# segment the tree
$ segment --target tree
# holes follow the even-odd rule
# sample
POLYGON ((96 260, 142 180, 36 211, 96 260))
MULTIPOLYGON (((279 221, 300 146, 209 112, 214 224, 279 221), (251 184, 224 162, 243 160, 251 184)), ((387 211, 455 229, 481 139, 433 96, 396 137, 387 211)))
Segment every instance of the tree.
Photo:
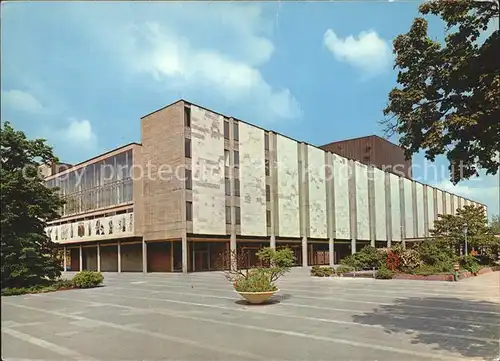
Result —
POLYGON ((54 245, 44 232, 46 222, 58 217, 57 211, 64 203, 54 191, 44 186, 38 171, 39 162, 46 163, 56 160, 51 147, 45 144, 45 140, 41 139, 29 140, 23 132, 15 130, 7 121, 2 126, 0 134, 1 164, 0 172, 1 214, 0 220, 1 228, 1 274, 2 288, 9 287, 25 287, 39 284, 59 276, 61 268, 56 256, 56 250, 54 245))
POLYGON ((493 215, 491 220, 490 222, 490 226, 492 233, 492 234, 500 236, 500 215, 496 214, 498 215, 493 215))
POLYGON ((465 244, 465 237, 467 237, 469 252, 472 248, 479 249, 483 249, 491 260, 494 260, 496 254, 500 249, 500 238, 494 237, 491 229, 488 224, 486 215, 482 207, 471 206, 457 209, 456 215, 439 215, 439 217, 434 223, 434 229, 431 230, 431 236, 435 238, 435 242, 444 246, 450 247, 457 252, 465 244), (465 234, 464 226, 468 227, 465 234))
POLYGON ((427 35, 428 22, 420 16, 415 19, 408 33, 397 36, 393 43, 395 56, 395 68, 399 69, 397 80, 398 85, 389 93, 389 105, 384 109, 386 133, 389 136, 395 133, 400 134, 400 143, 408 158, 424 149, 426 158, 434 162, 436 155, 446 154, 449 163, 450 179, 454 184, 478 174, 478 168, 485 169, 487 174, 497 174, 500 164, 497 152, 500 148, 500 63, 497 58, 500 51, 500 33, 497 28, 481 45, 478 40, 492 20, 498 21, 499 11, 498 1, 484 1, 462 0, 453 1, 437 0, 421 4, 419 10, 422 15, 432 14, 440 17, 447 25, 447 33, 444 46, 427 35))

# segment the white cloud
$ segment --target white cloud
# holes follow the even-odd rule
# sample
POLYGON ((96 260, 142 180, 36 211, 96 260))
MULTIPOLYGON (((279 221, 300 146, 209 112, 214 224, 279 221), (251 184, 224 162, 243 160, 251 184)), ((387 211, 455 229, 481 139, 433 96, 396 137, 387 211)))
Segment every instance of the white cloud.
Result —
POLYGON ((291 119, 300 117, 301 113, 299 104, 289 89, 273 85, 263 76, 260 67, 269 61, 274 51, 274 46, 271 40, 269 23, 263 16, 259 6, 252 5, 214 4, 210 6, 204 4, 197 7, 176 5, 168 6, 169 13, 153 14, 148 12, 137 14, 113 14, 113 25, 92 22, 95 26, 92 31, 99 39, 103 47, 114 54, 114 59, 118 61, 134 74, 148 74, 155 80, 180 93, 198 92, 204 94, 217 94, 221 99, 239 106, 251 105, 268 119, 291 119))
POLYGON ((65 143, 67 143, 73 147, 78 148, 82 147, 88 149, 92 149, 96 148, 97 144, 97 138, 92 129, 92 125, 90 121, 85 119, 81 120, 74 118, 70 118, 69 123, 67 127, 60 130, 59 135, 65 143))
POLYGON ((360 32, 357 37, 350 35, 343 39, 339 37, 329 28, 324 35, 324 43, 338 61, 345 62, 362 71, 368 75, 375 75, 389 68, 392 61, 392 51, 388 42, 383 39, 373 30, 360 32))
POLYGON ((34 96, 31 93, 19 90, 15 90, 1 91, 1 103, 2 107, 11 108, 14 110, 34 114, 40 113, 44 111, 44 108, 40 101, 34 96))

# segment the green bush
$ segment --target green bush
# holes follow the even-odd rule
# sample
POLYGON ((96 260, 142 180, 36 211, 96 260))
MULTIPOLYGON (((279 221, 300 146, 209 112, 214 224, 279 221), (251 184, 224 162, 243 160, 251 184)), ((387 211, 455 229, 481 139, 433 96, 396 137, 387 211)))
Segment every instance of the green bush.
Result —
POLYGON ((246 277, 241 277, 233 283, 235 290, 239 292, 262 292, 275 291, 279 288, 271 281, 269 273, 264 268, 261 268, 250 271, 246 277))
POLYGON ((476 274, 479 270, 479 264, 477 260, 474 256, 469 255, 465 255, 460 258, 460 264, 462 268, 470 272, 476 274))
POLYGON ((492 269, 492 271, 500 271, 500 265, 496 265, 491 267, 492 269))
POLYGON ((378 269, 375 276, 376 279, 392 279, 394 275, 394 272, 385 267, 382 267, 378 269))
POLYGON ((374 247, 370 246, 365 246, 358 252, 352 255, 343 258, 341 261, 342 264, 358 269, 365 269, 380 268, 384 264, 385 260, 385 254, 374 247))
POLYGON ((313 266, 311 269, 311 274, 312 276, 321 277, 329 277, 335 274, 335 270, 333 268, 329 267, 313 266))
POLYGON ((100 272, 88 271, 81 271, 74 276, 72 280, 73 286, 77 288, 91 288, 99 286, 103 282, 104 278, 100 272))
POLYGON ((340 264, 342 265, 337 266, 335 270, 337 274, 337 275, 341 275, 341 274, 354 271, 354 268, 350 266, 340 264))
POLYGON ((441 269, 447 269, 443 272, 453 268, 453 264, 456 262, 457 258, 454 253, 454 250, 446 242, 437 240, 425 240, 419 244, 417 250, 423 263, 427 265, 436 266, 441 269))
POLYGON ((8 296, 21 295, 29 293, 31 293, 31 288, 26 288, 22 287, 24 288, 8 288, 2 289, 2 293, 1 291, 2 296, 8 296))

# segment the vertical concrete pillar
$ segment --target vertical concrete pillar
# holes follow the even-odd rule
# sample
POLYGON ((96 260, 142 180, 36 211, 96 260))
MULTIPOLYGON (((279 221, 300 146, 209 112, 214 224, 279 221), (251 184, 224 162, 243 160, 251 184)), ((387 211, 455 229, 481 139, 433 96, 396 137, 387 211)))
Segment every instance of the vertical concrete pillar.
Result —
POLYGON ((356 197, 356 187, 355 166, 355 162, 352 160, 348 160, 348 173, 349 205, 350 220, 351 238, 351 254, 356 253, 357 226, 357 220, 356 197))
POLYGON ((269 166, 269 174, 270 196, 271 225, 271 242, 271 247, 276 246, 276 237, 279 236, 279 205, 278 180, 277 157, 277 138, 275 133, 269 131, 268 135, 269 151, 268 150, 269 166))
POLYGON ((375 192, 374 171, 374 167, 369 165, 367 170, 368 178, 368 192, 369 214, 369 221, 370 241, 370 245, 375 248, 376 230, 375 207, 375 192))
POLYGON ((302 237, 302 267, 307 267, 308 265, 308 249, 307 237, 302 237))
POLYGON ((401 239, 404 246, 404 240, 406 237, 406 230, 405 201, 404 186, 404 182, 402 177, 400 177, 399 180, 400 203, 400 219, 401 235, 401 239))
POLYGON ((423 193, 424 201, 423 199, 424 215, 424 237, 428 237, 429 233, 429 221, 428 202, 429 202, 428 197, 428 187, 427 185, 423 185, 423 193))
MULTIPOLYGON (((183 235, 181 240, 182 246, 182 271, 185 275, 188 271, 188 248, 187 235, 183 235)), ((194 261, 193 263, 193 271, 194 269, 194 261)))
POLYGON ((335 262, 334 252, 335 224, 335 209, 334 188, 333 165, 333 160, 332 153, 328 152, 325 152, 325 178, 326 200, 327 229, 328 240, 329 258, 329 263, 330 267, 333 267, 335 262))
POLYGON ((67 268, 67 250, 65 245, 63 248, 64 255, 63 260, 63 272, 66 272, 67 268))
POLYGON ((412 180, 412 186, 411 190, 412 198, 412 202, 413 222, 413 226, 412 224, 413 230, 414 238, 418 238, 418 226, 419 222, 424 221, 419 219, 419 217, 417 209, 417 201, 418 203, 416 188, 416 182, 412 180))
POLYGON ((334 240, 333 238, 329 238, 329 266, 332 267, 333 267, 335 263, 334 254, 334 240))
POLYGON ((96 249, 97 255, 97 271, 100 272, 101 270, 101 262, 100 245, 98 241, 96 249))
POLYGON ((387 247, 391 248, 392 244, 392 240, 393 236, 392 231, 392 213, 391 190, 390 175, 389 173, 385 173, 385 196, 386 218, 386 223, 387 247))
POLYGON ((308 267, 308 244, 307 239, 309 235, 309 210, 308 173, 308 155, 307 144, 303 143, 298 143, 297 146, 298 157, 299 195, 299 210, 300 230, 300 234, 302 238, 302 267, 308 267))
POLYGON ((276 248, 276 239, 274 235, 271 235, 270 240, 270 247, 274 249, 276 248))
POLYGON ((82 246, 80 243, 79 250, 79 271, 81 272, 83 269, 83 251, 82 246))
POLYGON ((237 253, 236 255, 237 249, 237 241, 236 234, 234 233, 232 233, 230 237, 230 262, 231 262, 230 265, 232 270, 236 270, 237 268, 237 253))
POLYGON ((117 253, 118 273, 121 273, 121 242, 122 241, 118 240, 117 245, 117 253))
POLYGON ((145 240, 142 240, 142 271, 143 273, 147 273, 147 244, 145 240))

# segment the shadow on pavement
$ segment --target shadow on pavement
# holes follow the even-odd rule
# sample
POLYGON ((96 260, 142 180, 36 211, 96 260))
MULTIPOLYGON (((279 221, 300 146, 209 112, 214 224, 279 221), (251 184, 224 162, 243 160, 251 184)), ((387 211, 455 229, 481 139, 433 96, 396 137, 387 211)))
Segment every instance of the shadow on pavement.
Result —
POLYGON ((485 301, 454 298, 437 297, 397 299, 392 305, 381 305, 376 310, 360 315, 352 315, 353 321, 361 324, 378 325, 382 326, 388 334, 405 334, 412 337, 412 344, 425 344, 433 346, 435 350, 444 350, 461 354, 465 357, 479 357, 492 360, 499 355, 500 319, 500 304, 485 301), (450 334, 468 337, 472 339, 449 336, 450 334), (422 308, 413 306, 423 306, 422 308))

